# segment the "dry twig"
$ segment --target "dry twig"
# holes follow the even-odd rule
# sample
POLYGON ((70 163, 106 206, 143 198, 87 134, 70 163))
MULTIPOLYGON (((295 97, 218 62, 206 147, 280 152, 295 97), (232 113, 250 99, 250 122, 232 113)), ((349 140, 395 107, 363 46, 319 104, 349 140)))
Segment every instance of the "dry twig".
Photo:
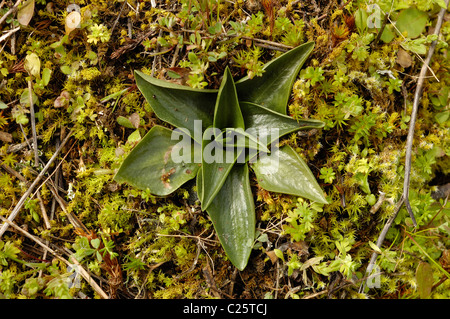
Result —
POLYGON ((5 40, 16 32, 20 30, 20 27, 16 27, 16 28, 10 30, 6 33, 1 36, 0 39, 0 43, 5 40))
MULTIPOLYGON (((428 53, 423 65, 420 73, 415 93, 413 105, 407 138, 406 145, 405 175, 404 179, 403 194, 402 196, 405 202, 405 205, 408 212, 413 221, 415 227, 416 223, 409 201, 409 191, 411 167, 412 150, 412 146, 414 137, 415 123, 416 121, 419 103, 422 94, 423 86, 430 62, 437 44, 437 41, 433 41, 430 46, 428 53)), ((442 8, 439 13, 437 22, 434 34, 439 35, 446 9, 442 8)), ((450 0, 446 0, 447 8, 450 0)))

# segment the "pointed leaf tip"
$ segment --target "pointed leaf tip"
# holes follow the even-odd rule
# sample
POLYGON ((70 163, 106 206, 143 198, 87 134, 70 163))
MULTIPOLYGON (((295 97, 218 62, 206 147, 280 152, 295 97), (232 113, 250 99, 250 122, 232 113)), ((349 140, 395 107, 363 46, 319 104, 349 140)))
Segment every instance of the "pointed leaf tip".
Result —
POLYGON ((308 42, 293 49, 287 52, 275 59, 271 61, 264 66, 265 71, 261 77, 255 77, 250 80, 247 76, 236 82, 236 86, 240 101, 251 102, 262 106, 282 114, 287 114, 286 108, 293 84, 302 66, 311 53, 314 47, 314 42, 308 42))
POLYGON ((227 66, 222 80, 221 85, 219 89, 215 106, 213 126, 220 129, 231 128, 240 128, 244 129, 244 120, 240 108, 236 89, 235 84, 230 70, 227 66))
MULTIPOLYGON (((255 237, 255 228, 256 224, 255 217, 255 209, 252 192, 250 187, 249 172, 247 164, 242 165, 234 165, 225 182, 217 195, 206 210, 212 221, 220 241, 228 257, 234 266, 241 270, 245 269, 249 259, 255 237)), ((201 170, 197 177, 197 184, 198 190, 204 189, 201 180, 201 170)), ((198 196, 201 197, 201 190, 198 196)))

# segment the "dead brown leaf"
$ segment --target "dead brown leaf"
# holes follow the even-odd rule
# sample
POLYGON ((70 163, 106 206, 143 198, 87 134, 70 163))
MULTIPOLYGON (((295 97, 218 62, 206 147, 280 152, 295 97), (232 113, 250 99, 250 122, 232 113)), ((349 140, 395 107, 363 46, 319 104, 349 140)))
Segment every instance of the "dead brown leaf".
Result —
POLYGON ((399 49, 396 62, 401 66, 404 68, 407 68, 411 66, 412 64, 412 58, 409 53, 402 49, 399 49))

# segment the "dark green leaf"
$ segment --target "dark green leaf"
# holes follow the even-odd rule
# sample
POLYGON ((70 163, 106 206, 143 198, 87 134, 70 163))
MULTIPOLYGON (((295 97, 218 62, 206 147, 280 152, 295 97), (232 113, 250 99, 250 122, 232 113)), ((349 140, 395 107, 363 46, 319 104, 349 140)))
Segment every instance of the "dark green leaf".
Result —
POLYGON ((221 33, 222 29, 222 24, 221 22, 217 22, 217 23, 212 26, 211 25, 208 29, 208 32, 211 34, 217 34, 221 33))
POLYGON ((233 80, 232 75, 228 67, 227 67, 224 74, 221 85, 218 92, 216 104, 215 106, 213 127, 221 129, 230 128, 239 128, 244 129, 244 120, 240 108, 236 91, 236 88, 233 80))
POLYGON ((191 158, 185 162, 175 163, 172 158, 172 152, 179 151, 177 148, 181 142, 171 139, 172 131, 166 128, 159 126, 154 126, 146 135, 127 157, 122 164, 114 179, 118 182, 126 182, 135 187, 144 190, 149 189, 151 193, 160 196, 168 195, 177 189, 187 181, 195 177, 200 166, 193 161, 193 150, 191 150, 191 158))
POLYGON ((270 156, 262 156, 256 160, 252 167, 256 175, 259 185, 266 190, 281 193, 289 194, 306 198, 319 203, 328 203, 324 196, 323 192, 309 168, 299 155, 287 144, 279 149, 273 150, 270 156))
POLYGON ((214 138, 210 138, 213 134, 209 135, 209 130, 206 130, 205 136, 210 135, 203 140, 202 150, 202 196, 200 197, 202 208, 202 210, 206 210, 221 188, 237 159, 244 149, 240 148, 224 148, 222 144, 218 143, 214 138))
POLYGON ((118 116, 117 121, 118 124, 125 127, 130 128, 135 128, 134 126, 129 119, 123 116, 118 116))
POLYGON ((265 73, 260 77, 255 77, 251 79, 245 77, 236 82, 236 87, 240 101, 252 102, 282 114, 286 114, 286 108, 292 87, 300 69, 312 51, 314 46, 314 42, 308 42, 289 51, 268 63, 264 67, 265 73))
POLYGON ((361 9, 356 10, 354 14, 355 20, 355 24, 358 30, 359 34, 361 34, 367 30, 367 24, 368 16, 366 10, 359 8, 361 9))
MULTIPOLYGON (((201 125, 202 132, 208 127, 213 124, 212 120, 217 96, 217 90, 195 89, 185 86, 178 85, 165 81, 157 79, 138 71, 135 71, 136 84, 156 114, 160 119, 177 127, 188 129, 190 136, 194 139, 201 136, 194 135, 194 121, 198 120, 201 121, 201 125)), ((198 139, 197 142, 202 143, 198 139)))
POLYGON ((443 124, 449 120, 450 116, 450 111, 448 110, 446 111, 445 111, 438 113, 435 114, 435 119, 439 124, 443 124))
POLYGON ((384 42, 387 43, 391 42, 395 37, 395 32, 392 26, 393 25, 387 25, 383 30, 383 32, 380 39, 384 42))
POLYGON ((317 128, 321 128, 325 125, 322 121, 310 119, 303 119, 298 121, 289 116, 278 113, 266 108, 253 103, 241 102, 241 108, 245 123, 246 128, 248 132, 255 131, 258 135, 260 141, 267 141, 266 145, 270 144, 274 139, 299 130, 317 128), (270 129, 274 129, 278 130, 278 136, 274 136, 275 131, 270 133, 270 129))
POLYGON ((44 68, 42 72, 42 78, 44 87, 45 86, 47 86, 50 80, 52 71, 48 68, 44 68))
MULTIPOLYGON (((250 185, 248 168, 247 164, 242 165, 234 165, 222 187, 217 195, 208 207, 207 211, 212 221, 220 241, 226 253, 230 260, 239 270, 243 270, 246 266, 251 252, 255 235, 255 208, 250 185)), ((200 171, 197 180, 197 184, 198 190, 202 189, 202 177, 200 171)), ((199 198, 202 195, 200 190, 199 198)))
POLYGON ((395 24, 396 28, 401 32, 407 32, 407 37, 412 39, 417 37, 421 35, 426 26, 428 20, 428 16, 425 12, 421 11, 414 7, 410 7, 400 12, 400 13, 395 24))

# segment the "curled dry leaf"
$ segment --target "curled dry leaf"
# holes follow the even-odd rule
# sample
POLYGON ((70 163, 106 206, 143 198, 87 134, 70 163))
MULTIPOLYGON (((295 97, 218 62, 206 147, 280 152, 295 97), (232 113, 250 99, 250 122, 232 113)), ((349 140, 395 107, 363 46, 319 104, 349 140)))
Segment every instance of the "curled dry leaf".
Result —
POLYGON ((439 260, 442 266, 446 271, 450 271, 450 250, 446 250, 448 249, 444 250, 440 259, 439 260))
POLYGON ((140 122, 140 117, 138 113, 133 113, 129 118, 129 119, 131 123, 136 129, 139 128, 140 122))
POLYGON ((275 264, 277 262, 278 258, 275 252, 276 251, 270 250, 272 251, 267 251, 266 254, 269 258, 271 260, 272 264, 275 264))
POLYGON ((65 27, 66 35, 70 34, 71 32, 77 28, 79 28, 81 21, 81 17, 80 13, 76 11, 73 11, 67 15, 65 21, 65 27))

